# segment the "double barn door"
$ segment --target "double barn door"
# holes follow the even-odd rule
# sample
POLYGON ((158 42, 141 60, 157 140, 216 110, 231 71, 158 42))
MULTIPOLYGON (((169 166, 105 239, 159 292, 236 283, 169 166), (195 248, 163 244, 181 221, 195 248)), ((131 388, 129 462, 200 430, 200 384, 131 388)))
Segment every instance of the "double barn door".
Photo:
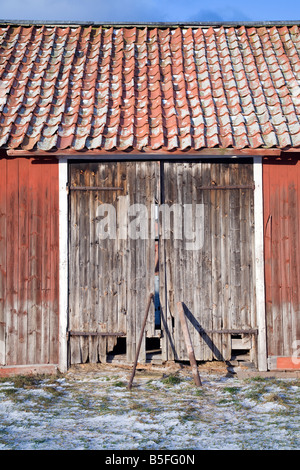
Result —
POLYGON ((147 302, 150 294, 155 292, 159 305, 159 319, 153 302, 149 312, 139 360, 146 361, 146 338, 161 336, 161 360, 188 360, 177 309, 177 302, 183 302, 197 360, 230 360, 233 340, 252 340, 251 350, 255 351, 253 336, 246 333, 255 329, 254 245, 253 168, 251 161, 235 162, 223 160, 198 162, 109 162, 71 163, 69 178, 69 324, 69 353, 70 363, 106 361, 107 354, 115 348, 119 337, 126 341, 126 361, 133 361, 140 335, 147 302))

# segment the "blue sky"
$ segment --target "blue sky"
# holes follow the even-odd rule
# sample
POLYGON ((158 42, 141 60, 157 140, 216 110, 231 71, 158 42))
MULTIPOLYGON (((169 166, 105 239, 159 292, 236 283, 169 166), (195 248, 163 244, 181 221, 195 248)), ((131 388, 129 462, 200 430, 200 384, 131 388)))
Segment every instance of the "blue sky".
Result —
POLYGON ((197 0, 51 0, 0 0, 0 19, 21 20, 72 21, 117 22, 180 22, 215 21, 219 22, 226 21, 277 21, 300 20, 300 0, 254 0, 250 1, 230 0, 210 0, 205 2, 197 0))

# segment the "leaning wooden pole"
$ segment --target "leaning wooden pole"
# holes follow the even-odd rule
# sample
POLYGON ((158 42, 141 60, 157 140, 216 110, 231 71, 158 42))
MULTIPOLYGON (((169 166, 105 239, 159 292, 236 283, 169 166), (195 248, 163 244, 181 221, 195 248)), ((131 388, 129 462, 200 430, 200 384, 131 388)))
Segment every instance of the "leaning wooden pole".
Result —
POLYGON ((150 307, 151 302, 154 295, 152 292, 149 297, 146 309, 146 311, 142 327, 138 345, 137 347, 135 360, 134 363, 133 369, 128 386, 129 390, 131 389, 135 373, 139 355, 142 342, 145 328, 150 307))
POLYGON ((178 302, 177 305, 180 320, 186 345, 191 366, 194 379, 196 385, 200 387, 202 385, 196 361, 192 344, 190 334, 188 328, 187 322, 182 302, 178 302))

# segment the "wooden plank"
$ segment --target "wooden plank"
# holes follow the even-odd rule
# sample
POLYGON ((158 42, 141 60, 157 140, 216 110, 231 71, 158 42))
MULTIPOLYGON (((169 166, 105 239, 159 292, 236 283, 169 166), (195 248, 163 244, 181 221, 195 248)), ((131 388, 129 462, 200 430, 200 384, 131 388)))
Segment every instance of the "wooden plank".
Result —
MULTIPOLYGON (((140 349, 139 353, 141 358, 141 362, 145 363, 146 356, 145 335, 142 336, 140 345, 139 342, 140 333, 142 330, 142 318, 143 304, 145 299, 144 295, 143 276, 144 270, 146 266, 145 253, 145 240, 137 237, 137 240, 133 240, 135 247, 135 280, 134 285, 135 307, 135 340, 134 344, 135 356, 137 350, 140 349)), ((136 189, 134 195, 134 202, 137 204, 143 204, 142 192, 145 187, 145 162, 136 163, 136 189)))
POLYGON ((8 242, 7 246, 7 296, 6 300, 7 330, 6 359, 6 365, 17 365, 18 349, 18 285, 19 274, 18 251, 18 221, 19 223, 18 213, 19 161, 20 160, 16 159, 11 161, 7 173, 7 218, 6 233, 8 242))
POLYGON ((182 302, 178 302, 177 307, 179 312, 179 316, 187 350, 192 370, 192 372, 196 386, 200 387, 202 385, 195 357, 191 339, 183 307, 182 302))
POLYGON ((50 165, 46 164, 41 164, 41 182, 43 189, 41 212, 41 229, 40 242, 42 247, 41 252, 41 307, 42 311, 41 328, 41 363, 50 363, 50 319, 51 313, 50 309, 51 283, 51 235, 50 225, 51 215, 51 201, 52 195, 50 192, 50 178, 51 172, 50 165))
POLYGON ((93 337, 102 336, 125 336, 126 334, 127 333, 121 332, 113 332, 89 331, 88 332, 74 331, 71 330, 67 333, 71 336, 89 336, 93 337))
POLYGON ((68 186, 68 190, 71 191, 95 191, 99 192, 100 191, 123 191, 124 189, 123 187, 119 186, 106 187, 96 186, 95 184, 91 184, 91 186, 68 186))
POLYGON ((299 291, 299 247, 300 243, 299 200, 299 158, 295 157, 288 161, 270 160, 264 161, 263 168, 264 190, 265 259, 267 336, 269 363, 273 357, 288 357, 294 355, 296 342, 300 334, 299 317, 300 306, 299 291))
MULTIPOLYGON (((81 208, 79 218, 80 233, 79 248, 79 262, 80 270, 79 274, 80 290, 80 296, 79 300, 80 304, 80 329, 85 329, 90 321, 90 315, 89 315, 91 306, 90 301, 90 264, 91 260, 90 253, 90 222, 89 218, 90 208, 90 194, 86 193, 81 193, 81 208)), ((81 360, 84 364, 89 360, 89 340, 85 337, 80 337, 81 356, 81 360)), ((81 174, 80 183, 84 186, 90 184, 90 163, 83 171, 81 174)))
MULTIPOLYGON (((178 163, 177 176, 180 170, 180 179, 175 186, 177 190, 177 198, 173 202, 178 204, 181 206, 182 214, 181 216, 182 220, 182 225, 183 231, 181 240, 179 240, 177 252, 177 262, 179 260, 178 283, 175 287, 175 303, 174 308, 176 309, 177 303, 180 299, 183 299, 190 315, 193 315, 194 310, 191 299, 191 285, 188 279, 189 273, 191 269, 191 258, 190 253, 186 248, 186 237, 184 232, 185 228, 184 219, 184 205, 191 202, 189 199, 189 180, 190 172, 188 163, 178 163)), ((178 359, 182 358, 182 359, 187 360, 189 359, 188 352, 185 346, 185 341, 183 336, 179 327, 180 323, 180 318, 175 310, 173 313, 174 317, 176 314, 175 333, 177 348, 178 359)), ((170 247, 170 260, 172 264, 172 247, 170 247)), ((172 270, 174 271, 174 266, 172 266, 172 270)))
MULTIPOLYGON (((226 269, 226 267, 221 265, 220 249, 221 221, 223 218, 221 203, 221 194, 217 191, 211 191, 211 224, 210 228, 211 232, 212 254, 212 271, 211 275, 212 289, 212 319, 213 329, 217 329, 222 327, 222 312, 224 308, 223 303, 223 296, 219 294, 222 292, 221 275, 222 269, 226 269)), ((214 358, 218 360, 223 360, 222 349, 222 338, 218 335, 213 335, 213 350, 214 358)), ((222 169, 218 163, 211 166, 211 179, 219 184, 221 177, 222 169)))
MULTIPOLYGON (((118 300, 117 295, 118 291, 117 287, 118 281, 118 262, 119 258, 118 245, 117 238, 111 238, 111 236, 108 240, 109 249, 110 253, 110 263, 109 265, 111 282, 110 291, 110 309, 111 309, 109 317, 111 319, 111 323, 113 331, 119 331, 118 318, 118 300)), ((108 181, 108 185, 117 186, 118 177, 120 170, 120 164, 118 161, 115 165, 110 165, 111 176, 111 180, 108 181)), ((113 192, 113 193, 110 192, 106 194, 106 199, 108 203, 113 205, 113 206, 116 211, 116 205, 117 193, 113 192)), ((108 346, 109 350, 113 350, 117 342, 116 337, 108 337, 108 346)), ((108 322, 108 328, 110 331, 109 320, 108 322)))
POLYGON ((36 322, 34 328, 35 328, 36 344, 36 363, 43 363, 42 356, 43 358, 43 349, 44 345, 43 342, 44 338, 43 331, 43 313, 42 294, 42 277, 43 273, 42 256, 43 245, 42 247, 43 226, 44 220, 43 215, 44 193, 44 188, 42 174, 42 165, 36 164, 38 165, 33 165, 35 169, 33 177, 37 179, 36 192, 33 196, 36 200, 34 204, 34 210, 33 215, 35 220, 33 226, 37 229, 31 233, 32 240, 32 244, 35 261, 33 265, 33 270, 32 275, 36 277, 35 292, 34 292, 36 304, 36 322))
MULTIPOLYGON (((187 305, 190 311, 191 316, 196 320, 198 313, 196 304, 194 304, 194 271, 196 267, 196 260, 199 249, 194 249, 196 245, 195 240, 195 226, 196 206, 193 200, 193 187, 194 183, 193 176, 193 163, 185 163, 183 167, 184 174, 183 213, 183 247, 185 254, 185 259, 186 265, 184 273, 185 277, 183 288, 187 294, 187 305)), ((190 337, 193 343, 194 344, 199 341, 199 336, 195 327, 191 324, 187 324, 189 331, 190 337)), ((181 348, 186 349, 183 344, 181 348)))
POLYGON ((277 356, 282 354, 278 347, 279 343, 277 339, 281 331, 281 326, 279 322, 280 314, 279 312, 280 300, 279 294, 280 290, 276 282, 276 279, 280 270, 279 264, 278 241, 277 237, 278 233, 277 227, 279 214, 278 210, 279 206, 279 194, 277 167, 269 165, 264 165, 264 213, 266 218, 264 224, 268 232, 265 232, 265 240, 266 258, 265 262, 266 268, 265 272, 266 282, 267 313, 268 343, 268 356, 277 356))
MULTIPOLYGON (((231 257, 231 267, 230 265, 231 273, 231 327, 234 328, 241 324, 240 309, 241 284, 240 271, 241 264, 240 241, 240 203, 239 190, 230 191, 230 235, 231 257)), ((232 164, 230 170, 230 178, 233 185, 237 181, 239 177, 238 164, 232 164)))
MULTIPOLYGON (((59 286, 60 286, 59 271, 59 192, 58 188, 59 182, 59 166, 57 160, 53 160, 49 165, 50 180, 48 184, 51 196, 50 199, 50 269, 50 287, 51 291, 50 300, 50 309, 49 340, 49 363, 58 364, 60 356, 59 351, 59 321, 60 317, 59 312, 59 286)), ((65 347, 61 352, 65 361, 67 360, 67 352, 65 347)), ((66 313, 66 309, 65 312, 61 312, 61 316, 66 313)), ((63 373, 63 368, 59 370, 63 373)))
MULTIPOLYGON (((146 276, 146 280, 144 288, 146 297, 150 291, 154 293, 155 289, 155 262, 156 258, 155 237, 155 202, 157 189, 159 192, 159 162, 152 162, 147 164, 147 169, 145 187, 145 192, 144 203, 147 208, 148 238, 148 242, 145 241, 145 264, 148 275, 146 276)), ((146 337, 154 337, 156 333, 155 328, 155 303, 151 302, 146 327, 146 337)))
POLYGON ((120 167, 119 175, 124 185, 124 193, 118 197, 116 205, 117 215, 117 234, 118 266, 119 264, 118 273, 117 291, 118 311, 118 328, 122 331, 127 331, 127 297, 128 293, 126 271, 128 263, 128 220, 129 198, 127 191, 127 167, 125 163, 122 163, 120 167))
MULTIPOLYGON (((288 220, 290 239, 291 278, 291 294, 292 316, 292 335, 291 354, 295 356, 299 355, 298 347, 299 345, 298 341, 300 337, 300 267, 299 257, 300 249, 300 186, 300 158, 294 161, 294 165, 290 167, 289 174, 288 201, 289 201, 288 208, 288 220)), ((299 365, 299 357, 296 357, 298 365, 299 365)))
MULTIPOLYGON (((166 250, 166 300, 168 308, 167 311, 167 322, 168 328, 174 338, 174 356, 175 360, 182 358, 188 359, 180 333, 179 328, 180 322, 176 306, 177 301, 183 298, 184 292, 186 258, 182 248, 183 240, 183 236, 182 232, 183 228, 182 214, 177 214, 178 220, 178 228, 181 233, 175 234, 175 228, 170 211, 170 216, 166 217, 165 223, 166 250), (171 230, 167 233, 166 230, 171 230)), ((182 212, 185 183, 185 175, 183 162, 171 164, 164 164, 164 170, 165 174, 164 179, 165 199, 164 204, 170 208, 175 208, 176 203, 182 212)), ((175 213, 173 217, 175 222, 175 213)))
MULTIPOLYGON (((204 205, 204 242, 202 250, 199 257, 199 268, 201 272, 202 281, 200 294, 202 299, 202 306, 199 318, 199 324, 205 329, 213 329, 212 304, 213 304, 212 297, 212 243, 210 227, 211 227, 211 217, 212 213, 211 196, 210 192, 202 192, 202 198, 200 200, 204 205)), ((208 335, 201 335, 202 351, 202 356, 197 357, 198 360, 213 360, 213 347, 211 339, 206 336, 208 335)), ((208 185, 211 181, 211 162, 203 162, 201 165, 201 179, 202 185, 208 185)), ((199 191, 199 197, 201 194, 199 191)))
MULTIPOLYGON (((27 364, 27 334, 28 300, 28 287, 29 269, 28 254, 29 238, 28 223, 29 201, 28 190, 29 168, 29 161, 26 159, 20 159, 19 164, 19 216, 18 224, 19 228, 18 235, 18 248, 19 246, 18 254, 19 274, 18 285, 19 300, 18 317, 18 339, 17 362, 19 364, 27 364)), ((44 359, 42 362, 47 363, 44 359)))
MULTIPOLYGON (((127 362, 133 362, 135 357, 136 347, 136 294, 137 296, 136 287, 136 243, 132 238, 128 237, 128 260, 126 276, 128 289, 128 294, 127 298, 128 302, 127 309, 127 341, 126 346, 127 362)), ((130 205, 133 203, 133 195, 137 193, 136 184, 136 169, 134 163, 127 163, 128 179, 128 190, 130 205)), ((129 222, 131 222, 131 216, 129 222)))
MULTIPOLYGON (((204 245, 203 222, 204 224, 204 207, 202 195, 197 189, 197 185, 201 177, 201 164, 194 164, 192 167, 192 202, 195 213, 193 230, 197 237, 200 237, 201 243, 204 245), (197 209, 197 203, 201 208, 200 213, 197 209)), ((203 246, 200 246, 198 251, 193 252, 193 265, 192 272, 193 278, 192 282, 193 288, 193 303, 195 310, 195 316, 200 324, 202 324, 203 308, 203 292, 202 288, 203 280, 202 275, 201 262, 203 255, 203 246)), ((193 334, 194 338, 193 342, 195 358, 204 356, 201 353, 201 345, 202 339, 197 328, 194 328, 193 334)))
MULTIPOLYGON (((255 185, 253 184, 227 184, 223 185, 215 184, 214 185, 206 186, 201 186, 197 187, 197 189, 204 190, 209 190, 213 191, 222 190, 226 190, 224 191, 236 189, 253 190, 255 189, 255 185)), ((218 165, 218 164, 213 165, 213 167, 219 166, 218 165)))
MULTIPOLYGON (((107 314, 105 298, 106 286, 107 258, 106 241, 101 239, 97 234, 97 240, 99 244, 98 249, 98 264, 97 262, 98 272, 97 274, 98 278, 98 307, 99 311, 98 315, 99 329, 104 332, 107 331, 107 314)), ((107 357, 107 338, 104 336, 100 336, 98 343, 98 349, 99 359, 102 363, 106 363, 107 357)), ((96 182, 98 186, 103 183, 106 179, 106 164, 100 162, 98 165, 96 182)), ((106 194, 98 194, 95 203, 97 206, 104 202, 103 198, 106 194)))
MULTIPOLYGON (((145 314, 141 328, 140 333, 138 345, 137 345, 135 357, 133 370, 130 378, 128 386, 129 390, 131 389, 139 357, 142 344, 145 339, 145 335, 144 332, 152 300, 153 300, 153 293, 151 293, 148 300, 146 307, 145 314)), ((143 357, 143 361, 144 363, 144 359, 143 357)))
MULTIPOLYGON (((70 344, 68 344, 66 332, 71 311, 68 310, 71 305, 69 305, 69 273, 69 253, 69 245, 68 247, 69 236, 71 240, 73 226, 71 220, 72 215, 69 211, 69 201, 66 186, 68 182, 68 163, 67 159, 60 158, 58 165, 58 183, 59 187, 58 204, 59 215, 58 217, 59 225, 54 236, 58 239, 59 264, 58 269, 58 274, 55 278, 54 282, 59 294, 59 302, 58 306, 59 318, 59 370, 64 373, 67 369, 70 359, 70 344)), ((52 256, 55 256, 54 251, 52 256)))
MULTIPOLYGON (((220 241, 221 274, 222 296, 223 311, 222 314, 222 326, 223 330, 228 329, 231 325, 228 313, 229 308, 228 308, 231 296, 230 279, 230 256, 231 256, 229 232, 230 198, 230 191, 224 191, 221 195, 221 202, 220 202, 222 210, 220 241)), ((231 360, 231 337, 229 331, 228 334, 222 336, 222 355, 225 360, 231 360)), ((223 163, 221 174, 222 182, 225 186, 229 185, 230 177, 230 169, 231 165, 228 163, 223 163)))
MULTIPOLYGON (((80 329, 80 321, 79 317, 80 313, 79 308, 80 297, 79 290, 79 272, 80 266, 79 249, 80 231, 79 221, 81 193, 71 193, 70 229, 70 247, 69 251, 70 255, 69 268, 70 290, 69 322, 70 328, 76 330, 80 329)), ((71 364, 81 363, 80 344, 80 338, 71 338, 70 343, 70 360, 71 364)), ((80 174, 79 173, 79 168, 73 167, 71 173, 71 181, 74 182, 79 183, 80 174)))
POLYGON ((7 172, 7 159, 0 159, 0 208, 0 365, 6 365, 6 295, 7 297, 6 288, 7 276, 6 253, 6 244, 7 236, 6 232, 7 216, 7 188, 6 184, 7 172))
MULTIPOLYGON (((89 244, 89 266, 88 279, 89 277, 88 285, 89 294, 88 297, 88 322, 92 331, 97 331, 98 327, 97 314, 98 316, 98 293, 97 274, 98 264, 97 266, 98 256, 97 249, 99 245, 96 235, 95 206, 97 204, 98 198, 97 197, 98 193, 90 192, 88 197, 89 213, 89 233, 90 237, 89 244)), ((88 343, 88 349, 89 353, 88 358, 91 363, 98 363, 98 336, 90 335, 88 343)), ((93 162, 89 166, 89 186, 96 186, 97 172, 98 164, 93 162)))
MULTIPOLYGON (((162 336, 161 341, 162 353, 161 353, 163 362, 168 360, 168 353, 169 345, 171 341, 170 334, 167 322, 168 317, 167 312, 168 307, 166 289, 167 289, 166 280, 166 257, 167 243, 163 235, 164 230, 163 223, 161 208, 165 201, 165 190, 164 186, 165 170, 166 172, 165 165, 162 161, 160 164, 160 196, 158 201, 159 203, 159 215, 158 213, 159 221, 158 226, 159 236, 158 255, 159 269, 159 294, 160 304, 161 324, 162 336)), ((172 302, 172 299, 169 300, 172 302)))

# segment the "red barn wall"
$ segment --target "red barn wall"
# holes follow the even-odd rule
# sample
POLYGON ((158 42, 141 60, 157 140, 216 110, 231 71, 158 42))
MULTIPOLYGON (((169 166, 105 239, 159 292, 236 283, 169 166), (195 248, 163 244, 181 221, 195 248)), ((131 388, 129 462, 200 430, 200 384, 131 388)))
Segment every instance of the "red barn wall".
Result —
POLYGON ((40 364, 58 364, 58 336, 59 320, 58 303, 59 287, 58 280, 59 258, 59 223, 58 172, 58 164, 56 160, 38 160, 22 158, 9 159, 4 157, 0 161, 0 366, 6 366, 40 364))
POLYGON ((266 306, 267 338, 267 346, 270 368, 295 369, 300 369, 300 165, 299 154, 295 157, 281 160, 277 159, 265 158, 263 162, 264 210, 265 270, 266 306))

